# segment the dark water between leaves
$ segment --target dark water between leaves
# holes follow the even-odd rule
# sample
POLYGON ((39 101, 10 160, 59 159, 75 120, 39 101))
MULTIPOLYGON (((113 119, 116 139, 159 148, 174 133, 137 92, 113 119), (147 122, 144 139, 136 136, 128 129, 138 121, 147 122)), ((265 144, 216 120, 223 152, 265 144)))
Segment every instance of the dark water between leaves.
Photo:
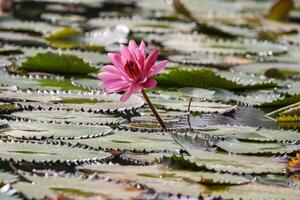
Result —
MULTIPOLYGON (((277 129, 279 128, 277 124, 272 120, 264 116, 265 112, 260 109, 251 107, 245 107, 241 106, 237 108, 236 113, 235 113, 228 115, 211 115, 191 116, 190 118, 190 122, 192 127, 197 128, 195 127, 200 127, 208 125, 226 124, 235 125, 252 126, 257 127, 261 127, 277 129)), ((188 125, 188 121, 187 117, 182 119, 180 123, 176 124, 180 127, 187 127, 188 125)))

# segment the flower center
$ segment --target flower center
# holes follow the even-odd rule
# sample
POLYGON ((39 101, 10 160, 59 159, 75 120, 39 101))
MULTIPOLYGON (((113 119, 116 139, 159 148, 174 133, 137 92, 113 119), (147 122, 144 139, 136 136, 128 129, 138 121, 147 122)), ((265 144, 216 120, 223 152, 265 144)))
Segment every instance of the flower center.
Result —
POLYGON ((141 73, 139 68, 137 64, 135 64, 137 63, 131 60, 130 60, 126 62, 124 69, 126 73, 127 73, 130 78, 134 79, 141 78, 141 73))

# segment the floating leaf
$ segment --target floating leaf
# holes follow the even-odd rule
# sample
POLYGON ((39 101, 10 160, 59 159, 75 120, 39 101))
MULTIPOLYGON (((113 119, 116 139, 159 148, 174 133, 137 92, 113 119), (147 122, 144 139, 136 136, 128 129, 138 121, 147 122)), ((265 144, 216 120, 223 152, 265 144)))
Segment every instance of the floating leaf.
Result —
POLYGON ((194 24, 188 23, 176 22, 164 21, 150 20, 144 19, 137 17, 131 18, 127 18, 123 17, 125 18, 96 18, 88 20, 87 24, 92 27, 94 28, 109 27, 114 27, 121 24, 127 26, 131 31, 138 32, 147 32, 164 33, 179 32, 177 31, 183 32, 187 32, 191 31, 194 27, 194 24))
POLYGON ((144 105, 143 101, 139 96, 133 95, 128 101, 124 102, 120 102, 120 95, 114 94, 107 94, 93 93, 59 92, 50 92, 30 91, 24 92, 20 91, 14 92, 11 91, 7 92, 0 93, 0 99, 13 100, 18 101, 18 103, 24 106, 39 107, 48 108, 50 107, 58 109, 65 109, 91 111, 100 111, 129 110, 134 108, 138 108, 144 105))
POLYGON ((218 88, 216 88, 212 89, 216 91, 216 92, 214 96, 217 100, 220 100, 224 102, 233 102, 231 101, 238 103, 239 105, 252 106, 260 106, 266 103, 271 103, 275 100, 283 99, 282 95, 276 93, 272 90, 259 90, 247 92, 238 95, 233 92, 226 90, 218 88))
POLYGON ((45 53, 51 52, 57 54, 63 54, 75 56, 94 66, 98 65, 100 63, 109 63, 108 59, 106 54, 101 54, 97 52, 85 51, 69 49, 63 49, 43 48, 23 47, 19 47, 26 57, 33 57, 40 53, 42 54, 45 53))
POLYGON ((51 162, 70 163, 81 163, 94 160, 101 160, 107 158, 109 158, 110 154, 102 152, 97 151, 93 149, 85 149, 81 147, 64 144, 53 142, 42 141, 42 142, 23 141, 7 140, 0 140, 1 146, 0 148, 2 153, 0 157, 3 161, 13 160, 15 162, 32 162, 47 163, 51 162))
POLYGON ((8 184, 14 182, 18 180, 18 176, 15 175, 8 172, 0 171, 0 181, 5 184, 8 184))
POLYGON ((285 160, 281 158, 277 157, 252 156, 238 155, 230 155, 226 154, 209 152, 200 150, 192 149, 188 149, 192 156, 193 157, 186 157, 191 163, 195 163, 197 166, 201 167, 205 166, 207 169, 214 170, 218 172, 226 172, 244 174, 253 174, 270 173, 274 173, 283 174, 285 170, 285 160))
POLYGON ((52 47, 63 48, 76 48, 80 47, 80 40, 82 36, 82 33, 77 29, 70 27, 65 27, 58 30, 48 34, 44 37, 50 44, 52 47))
POLYGON ((279 99, 275 99, 274 101, 268 103, 264 103, 260 106, 265 107, 281 107, 290 105, 296 103, 300 101, 300 95, 285 95, 284 97, 279 99))
POLYGON ((253 127, 249 126, 229 125, 209 125, 211 126, 207 126, 200 129, 201 134, 206 134, 210 136, 221 138, 235 138, 239 140, 245 141, 276 142, 294 142, 299 140, 300 136, 299 132, 293 131, 288 131, 272 129, 253 127))
POLYGON ((77 30, 73 28, 69 27, 65 27, 63 28, 57 29, 54 31, 53 31, 44 37, 49 41, 62 40, 72 37, 75 37, 81 34, 80 33, 78 30, 77 30))
POLYGON ((192 97, 203 99, 213 99, 213 97, 215 93, 215 91, 199 88, 192 88, 187 87, 183 88, 179 88, 178 90, 183 93, 183 94, 187 96, 192 97))
POLYGON ((99 86, 99 79, 83 78, 79 78, 81 79, 73 79, 71 80, 72 84, 78 87, 84 88, 92 90, 101 90, 101 88, 99 86))
POLYGON ((92 139, 73 140, 69 140, 70 143, 79 143, 84 144, 96 148, 110 149, 119 150, 117 149, 124 150, 134 150, 142 152, 142 151, 151 152, 161 152, 166 150, 172 152, 177 152, 180 148, 172 138, 167 134, 169 133, 157 132, 152 133, 146 132, 120 131, 115 130, 113 134, 102 137, 92 139))
POLYGON ((14 19, 4 19, 0 21, 0 29, 10 31, 14 31, 32 33, 45 35, 46 34, 59 30, 60 28, 59 26, 55 26, 44 22, 22 21, 14 19))
POLYGON ((125 161, 136 164, 138 164, 136 163, 144 165, 147 164, 155 164, 160 163, 163 158, 163 157, 167 156, 169 157, 173 155, 173 153, 169 152, 148 153, 146 152, 125 152, 120 155, 120 158, 125 161))
POLYGON ((245 142, 241 142, 237 140, 227 140, 223 141, 217 141, 216 146, 223 150, 228 152, 231 153, 239 154, 260 155, 268 155, 281 154, 281 155, 285 154, 289 154, 300 151, 300 145, 298 144, 282 143, 263 143, 245 142))
POLYGON ((21 45, 30 46, 46 46, 46 44, 47 44, 45 40, 41 38, 36 36, 32 36, 28 34, 23 33, 7 32, 0 32, 0 41, 8 42, 21 45))
POLYGON ((289 108, 288 109, 283 111, 280 114, 279 112, 279 116, 276 117, 276 121, 281 122, 296 122, 300 121, 300 109, 299 105, 297 106, 296 106, 289 108))
POLYGON ((207 187, 203 192, 212 196, 217 196, 219 195, 225 198, 237 200, 241 199, 245 200, 260 199, 268 200, 279 199, 297 199, 299 194, 299 190, 291 188, 278 186, 268 185, 263 185, 255 183, 251 183, 253 184, 248 184, 239 186, 225 187, 226 188, 219 187, 221 188, 207 187))
POLYGON ((127 26, 119 24, 120 25, 117 25, 113 28, 97 29, 90 32, 86 33, 84 39, 84 43, 90 46, 90 47, 95 46, 102 46, 104 49, 104 47, 113 45, 116 43, 122 43, 127 41, 127 38, 129 33, 129 29, 127 26))
POLYGON ((81 91, 85 91, 86 89, 78 87, 72 85, 69 79, 60 77, 51 77, 31 76, 27 76, 11 75, 7 73, 3 72, 1 73, 0 74, 0 85, 3 86, 15 86, 20 89, 26 90, 30 89, 49 90, 70 90, 75 91, 73 90, 81 91))
MULTIPOLYGON (((285 158, 275 157, 269 157, 249 155, 244 155, 226 154, 223 152, 214 152, 213 146, 217 144, 221 144, 222 141, 215 137, 209 136, 203 134, 199 135, 196 135, 192 133, 187 134, 181 133, 173 133, 173 137, 192 155, 190 156, 184 156, 184 159, 182 161, 186 166, 190 166, 194 168, 206 169, 213 170, 219 172, 226 172, 242 174, 250 174, 273 173, 284 173, 285 165, 285 158)), ((243 148, 242 144, 240 148, 243 148)), ((265 143, 260 143, 263 145, 265 143)))
POLYGON ((69 74, 78 75, 85 75, 89 73, 97 72, 99 70, 95 68, 86 63, 81 59, 71 55, 61 55, 49 52, 48 53, 38 54, 35 56, 29 59, 21 65, 20 69, 31 72, 42 72, 58 74, 65 75, 71 75, 69 74), (44 61, 47 60, 47 62, 44 61))
POLYGON ((269 80, 263 80, 256 77, 250 77, 246 75, 229 73, 221 72, 223 73, 216 73, 208 69, 190 69, 192 70, 184 69, 179 69, 175 68, 175 69, 170 70, 165 73, 161 74, 156 78, 158 81, 159 86, 168 87, 197 87, 201 88, 218 87, 226 89, 243 89, 270 87, 277 85, 275 83, 269 80))
POLYGON ((187 55, 181 55, 169 56, 168 59, 173 62, 180 64, 187 65, 191 65, 204 66, 216 68, 221 69, 227 69, 240 64, 247 64, 251 62, 251 60, 237 56, 231 55, 232 56, 219 55, 200 53, 193 53, 195 54, 187 55))
MULTIPOLYGON (((194 113, 214 113, 223 114, 229 112, 234 112, 236 108, 236 106, 228 105, 229 104, 218 103, 205 101, 193 100, 190 106, 190 111, 194 113)), ((161 97, 157 97, 155 96, 151 98, 151 99, 154 104, 163 109, 177 111, 188 111, 189 105, 189 100, 185 98, 186 99, 180 98, 182 99, 172 99, 161 97)))
MULTIPOLYGON (((163 181, 161 182, 167 181, 165 182, 171 181, 180 182, 182 181, 198 183, 205 185, 205 184, 218 185, 237 185, 244 184, 249 182, 249 180, 243 177, 226 174, 221 174, 217 173, 196 171, 180 170, 173 169, 163 165, 139 166, 129 166, 123 167, 119 165, 93 164, 95 165, 85 165, 78 168, 84 171, 94 172, 101 176, 105 177, 107 176, 113 179, 124 179, 134 181, 143 184, 147 185, 148 182, 152 183, 158 180, 163 181)), ((173 191, 172 193, 177 193, 177 191, 173 191)))
POLYGON ((79 177, 71 176, 48 175, 43 177, 36 175, 23 174, 26 179, 32 182, 19 182, 13 185, 14 187, 28 198, 42 199, 46 196, 50 198, 50 197, 54 197, 59 194, 62 194, 67 197, 86 199, 108 198, 117 199, 125 198, 128 199, 134 199, 142 196, 145 190, 136 188, 125 181, 124 182, 112 181, 96 178, 87 179, 83 179, 79 177))
POLYGON ((36 122, 30 121, 32 122, 12 121, 3 121, 9 126, 4 129, 1 129, 1 134, 9 136, 16 138, 37 139, 45 138, 64 139, 76 139, 83 138, 98 137, 109 134, 111 130, 108 126, 89 125, 59 124, 40 122, 36 122))
POLYGON ((234 69, 237 71, 245 73, 255 74, 260 75, 264 75, 270 78, 287 79, 293 76, 296 76, 300 74, 299 64, 283 63, 257 63, 255 64, 249 64, 237 66, 234 69))
POLYGON ((55 110, 51 110, 38 110, 26 111, 26 110, 19 112, 15 112, 10 116, 17 119, 29 119, 37 121, 48 122, 64 123, 81 124, 105 125, 104 124, 110 125, 123 123, 125 121, 123 118, 119 117, 115 117, 110 115, 97 113, 84 112, 80 111, 55 110))
POLYGON ((184 53, 204 53, 226 55, 239 55, 243 56, 247 55, 266 56, 276 55, 286 53, 288 50, 286 46, 279 44, 267 42, 261 42, 253 40, 246 40, 248 39, 240 40, 234 40, 236 41, 228 40, 221 40, 207 39, 206 37, 199 35, 193 35, 175 34, 173 35, 169 35, 161 39, 163 45, 166 48, 183 52, 184 53))

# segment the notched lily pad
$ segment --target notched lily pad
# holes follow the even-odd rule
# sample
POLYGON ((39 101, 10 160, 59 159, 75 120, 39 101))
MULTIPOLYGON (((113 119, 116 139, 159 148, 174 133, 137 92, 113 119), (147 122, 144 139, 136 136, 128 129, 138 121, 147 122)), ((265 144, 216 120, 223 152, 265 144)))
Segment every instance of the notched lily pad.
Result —
POLYGON ((258 77, 252 76, 245 74, 229 72, 221 71, 223 72, 215 72, 209 69, 204 69, 206 68, 201 69, 189 68, 191 69, 185 68, 180 68, 178 67, 165 72, 165 73, 160 74, 157 78, 159 86, 172 88, 181 87, 193 87, 202 88, 217 87, 225 89, 234 89, 232 90, 241 89, 246 89, 269 88, 277 85, 271 80, 266 79, 262 79, 258 77))
POLYGON ((167 134, 169 133, 157 132, 152 133, 146 132, 122 131, 115 130, 114 133, 106 136, 92 139, 69 140, 70 143, 79 143, 87 145, 95 148, 106 149, 122 150, 144 152, 142 151, 149 152, 162 152, 164 151, 177 152, 180 150, 180 146, 167 134))
POLYGON ((12 137, 21 139, 39 139, 43 138, 43 139, 47 138, 56 139, 76 139, 85 138, 98 137, 106 135, 111 132, 111 128, 106 126, 92 125, 58 124, 33 121, 26 122, 22 121, 7 121, 3 121, 8 125, 5 129, 1 129, 1 135, 11 136, 12 137))
MULTIPOLYGON (((156 180, 165 181, 186 182, 207 185, 217 185, 221 184, 228 185, 238 185, 248 183, 250 180, 240 176, 231 175, 227 174, 222 174, 210 172, 195 171, 181 170, 173 169, 161 164, 157 165, 143 166, 125 166, 115 165, 97 164, 92 165, 85 165, 78 168, 83 171, 94 172, 101 176, 107 176, 113 179, 120 178, 138 182, 147 185, 148 182, 155 182, 156 180)), ((178 191, 174 191, 171 193, 175 193, 178 191)))
POLYGON ((286 46, 279 44, 272 43, 268 42, 261 42, 254 40, 247 39, 243 40, 237 40, 233 41, 229 40, 219 40, 209 39, 200 35, 183 35, 175 34, 166 36, 166 38, 162 39, 162 43, 165 47, 186 53, 196 52, 199 53, 208 53, 224 55, 246 55, 269 56, 277 54, 282 54, 287 52, 288 50, 286 46))
POLYGON ((15 112, 11 114, 11 117, 17 119, 30 119, 35 121, 48 122, 65 123, 70 124, 68 123, 77 124, 81 124, 104 125, 114 125, 124 123, 125 121, 124 119, 120 117, 116 117, 112 115, 97 113, 86 112, 78 111, 71 111, 56 109, 53 109, 49 110, 32 110, 30 111, 24 110, 20 112, 15 112))
POLYGON ((131 31, 138 32, 143 32, 150 33, 148 32, 163 33, 169 33, 177 31, 183 32, 187 32, 191 31, 194 27, 194 24, 177 22, 163 21, 149 20, 136 17, 134 18, 96 18, 88 20, 88 25, 95 28, 104 27, 112 27, 116 26, 120 24, 127 26, 131 31))
POLYGON ((50 175, 46 174, 44 176, 32 175, 25 173, 21 175, 31 182, 18 182, 12 186, 28 198, 32 198, 41 199, 46 196, 49 198, 55 198, 60 195, 64 197, 72 198, 89 199, 107 198, 118 199, 124 198, 129 199, 142 198, 146 190, 141 188, 138 188, 130 184, 127 180, 121 181, 107 180, 94 177, 87 179, 70 175, 66 175, 62 176, 57 174, 50 175))
POLYGON ((22 141, 1 139, 0 142, 1 143, 0 148, 2 153, 0 157, 2 161, 26 162, 49 163, 71 163, 76 164, 92 161, 98 161, 109 158, 110 154, 105 152, 97 151, 91 148, 85 148, 78 146, 74 146, 67 143, 44 141, 37 142, 29 141, 22 141))
POLYGON ((57 54, 50 52, 46 53, 40 53, 33 57, 29 58, 23 63, 21 64, 20 69, 29 72, 42 72, 63 75, 86 75, 90 73, 94 73, 98 71, 98 69, 91 66, 78 57, 71 55, 61 54, 57 54), (47 62, 44 61, 47 60, 47 62))
POLYGON ((86 93, 66 92, 56 91, 58 92, 50 91, 52 92, 42 91, 33 91, 21 92, 23 91, 11 92, 6 92, 0 93, 0 99, 12 100, 16 101, 21 105, 26 106, 48 108, 50 107, 58 109, 65 109, 81 111, 115 111, 113 110, 121 111, 139 108, 144 105, 144 101, 138 95, 133 95, 128 101, 124 102, 120 102, 120 95, 116 94, 103 94, 99 92, 93 93, 86 93))
POLYGON ((235 138, 239 140, 246 141, 269 142, 294 142, 298 141, 300 136, 298 132, 294 131, 288 131, 272 129, 263 128, 247 126, 231 125, 212 125, 201 128, 200 130, 199 130, 201 134, 206 134, 213 137, 224 138, 235 138))
POLYGON ((83 88, 77 87, 71 84, 70 80, 66 78, 58 77, 53 77, 33 76, 27 76, 11 75, 3 71, 0 75, 0 85, 3 86, 15 86, 20 89, 26 90, 30 89, 43 90, 70 90, 85 91, 85 89, 83 88))

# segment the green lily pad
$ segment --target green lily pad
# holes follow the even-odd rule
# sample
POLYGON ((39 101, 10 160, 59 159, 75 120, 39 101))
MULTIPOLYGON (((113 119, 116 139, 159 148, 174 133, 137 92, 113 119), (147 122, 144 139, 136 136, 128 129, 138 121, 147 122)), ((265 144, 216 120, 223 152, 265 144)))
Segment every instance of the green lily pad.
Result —
POLYGON ((28 34, 23 33, 7 32, 0 32, 0 41, 9 42, 15 44, 29 46, 44 46, 44 48, 47 44, 45 40, 41 38, 36 36, 32 36, 28 34))
POLYGON ((33 162, 46 163, 50 162, 73 163, 81 163, 85 162, 89 160, 96 160, 94 161, 105 159, 110 157, 110 154, 99 151, 92 149, 86 149, 76 146, 68 145, 67 143, 63 144, 52 142, 43 141, 39 142, 26 141, 6 140, 0 140, 1 145, 1 149, 2 155, 1 153, 0 159, 6 161, 11 160, 15 162, 33 162))
POLYGON ((0 29, 3 30, 13 31, 22 32, 28 32, 28 33, 32 32, 37 34, 41 34, 43 35, 48 34, 52 32, 54 32, 60 29, 62 27, 52 25, 47 23, 42 22, 24 21, 13 19, 6 19, 0 21, 0 29))
POLYGON ((74 140, 69 140, 70 143, 79 143, 87 145, 95 148, 110 149, 119 150, 117 149, 123 150, 134 151, 132 150, 143 152, 143 151, 150 152, 161 152, 166 150, 172 152, 176 152, 181 148, 172 138, 168 133, 158 132, 151 133, 145 132, 121 131, 115 130, 113 134, 107 135, 103 137, 86 139, 74 140))
POLYGON ((24 70, 28 72, 43 72, 56 74, 63 75, 71 75, 69 74, 78 75, 86 75, 90 73, 94 73, 98 71, 99 70, 91 66, 87 63, 85 62, 81 59, 71 55, 59 54, 48 52, 49 53, 38 54, 35 56, 28 59, 28 60, 21 64, 20 69, 24 70), (47 62, 43 61, 47 60, 47 62))
MULTIPOLYGON (((195 100, 191 102, 190 110, 191 112, 196 113, 216 113, 221 114, 234 111, 236 108, 236 106, 229 105, 227 104, 219 103, 204 101, 195 100)), ((160 108, 168 110, 179 111, 188 111, 189 104, 189 100, 187 99, 172 99, 161 97, 154 97, 156 96, 150 98, 152 99, 152 103, 160 108)))
POLYGON ((261 56, 268 56, 286 53, 288 50, 286 46, 278 44, 267 42, 261 42, 253 40, 237 40, 233 41, 229 40, 227 41, 222 40, 218 41, 218 40, 207 39, 206 37, 195 35, 191 36, 191 35, 178 35, 168 35, 162 42, 165 47, 186 53, 196 52, 199 53, 207 53, 225 55, 248 55, 246 54, 261 56))
POLYGON ((86 199, 109 198, 115 199, 124 198, 128 199, 141 197, 146 190, 136 188, 128 183, 119 183, 116 181, 112 181, 96 178, 92 179, 83 179, 79 177, 71 176, 57 176, 59 175, 52 176, 48 175, 43 177, 35 175, 24 174, 23 176, 28 180, 32 182, 18 182, 12 186, 28 198, 32 198, 41 199, 45 197, 54 197, 61 194, 67 197, 73 198, 86 199))
POLYGON ((83 78, 79 78, 81 79, 72 79, 71 81, 73 85, 79 87, 88 89, 93 90, 103 90, 101 89, 103 88, 99 87, 99 83, 100 83, 99 79, 83 78))
POLYGON ((217 87, 225 89, 244 89, 273 87, 277 85, 271 80, 265 80, 258 77, 248 76, 250 75, 227 72, 221 72, 215 73, 214 71, 207 69, 183 69, 175 68, 160 74, 157 78, 159 86, 168 87, 195 87, 202 88, 217 87))
POLYGON ((115 124, 119 124, 125 122, 124 118, 119 117, 115 117, 111 115, 96 113, 85 112, 79 111, 55 110, 39 110, 25 111, 26 110, 19 112, 15 112, 10 116, 15 117, 18 119, 29 119, 37 121, 48 122, 66 123, 79 124, 83 124, 102 125, 106 124, 110 125, 115 124))
POLYGON ((285 63, 258 63, 254 64, 250 64, 237 66, 234 68, 235 70, 240 72, 247 73, 262 75, 267 75, 267 72, 273 69, 273 72, 276 68, 278 72, 277 74, 280 73, 280 77, 279 76, 278 74, 276 77, 274 72, 274 77, 271 78, 278 78, 283 77, 280 79, 285 78, 285 79, 290 77, 288 76, 295 76, 298 74, 300 74, 300 70, 298 65, 297 64, 285 63))
POLYGON ((211 126, 207 126, 200 129, 201 134, 206 134, 210 136, 214 136, 220 138, 235 138, 239 140, 246 141, 269 142, 295 142, 299 140, 299 133, 295 131, 288 131, 272 129, 253 127, 249 126, 229 125, 209 125, 211 126))
POLYGON ((112 111, 116 110, 120 111, 125 110, 129 110, 134 108, 138 108, 144 105, 143 101, 139 96, 133 95, 128 101, 124 102, 120 102, 120 95, 115 94, 85 93, 60 92, 54 93, 43 92, 35 91, 24 92, 20 91, 12 92, 6 92, 0 93, 0 99, 13 100, 18 101, 18 103, 24 106, 28 106, 30 105, 37 108, 37 107, 48 108, 50 107, 58 109, 82 110, 101 111, 112 111))
POLYGON ((209 151, 196 150, 195 148, 189 150, 193 157, 186 157, 190 162, 195 164, 200 167, 206 167, 207 169, 214 170, 218 172, 226 172, 242 174, 260 174, 267 173, 282 174, 285 172, 286 162, 284 158, 276 157, 253 156, 237 155, 232 155, 220 153, 208 152, 209 151))
POLYGON ((116 26, 120 24, 127 26, 131 31, 138 32, 144 32, 167 33, 179 31, 182 32, 187 32, 191 31, 194 27, 194 25, 189 23, 173 22, 167 21, 163 21, 149 20, 136 17, 137 18, 130 19, 132 18, 94 18, 87 21, 88 25, 94 28, 108 27, 112 27, 116 26))
POLYGON ((16 138, 21 138, 38 139, 42 138, 67 139, 77 139, 82 138, 97 137, 109 134, 111 130, 108 126, 89 125, 59 124, 40 122, 33 121, 29 122, 15 121, 3 121, 9 126, 4 129, 1 129, 1 135, 5 135, 10 136, 16 138))
POLYGON ((231 153, 240 154, 261 155, 276 155, 281 154, 281 155, 285 154, 289 154, 297 152, 300 150, 300 145, 298 144, 282 143, 260 143, 246 142, 242 142, 235 140, 227 140, 223 141, 217 141, 216 146, 223 150, 228 152, 231 153))
MULTIPOLYGON (((123 167, 119 165, 93 164, 95 165, 86 165, 79 167, 80 170, 85 171, 94 172, 98 174, 98 176, 109 177, 113 179, 121 178, 133 181, 147 185, 148 182, 154 182, 158 180, 167 182, 170 181, 180 182, 183 181, 198 183, 202 184, 221 185, 238 185, 248 183, 250 180, 240 176, 236 176, 228 174, 222 174, 210 172, 179 170, 173 169, 163 165, 139 166, 129 166, 123 167)), ((172 192, 176 194, 176 191, 172 192)))
POLYGON ((31 77, 33 76, 28 76, 10 75, 4 72, 0 74, 0 85, 5 86, 15 86, 21 89, 27 90, 28 89, 50 90, 70 90, 85 91, 85 89, 83 88, 77 87, 71 84, 70 80, 66 78, 58 78, 60 77, 55 78, 51 77, 52 78, 46 78, 37 76, 31 77))

